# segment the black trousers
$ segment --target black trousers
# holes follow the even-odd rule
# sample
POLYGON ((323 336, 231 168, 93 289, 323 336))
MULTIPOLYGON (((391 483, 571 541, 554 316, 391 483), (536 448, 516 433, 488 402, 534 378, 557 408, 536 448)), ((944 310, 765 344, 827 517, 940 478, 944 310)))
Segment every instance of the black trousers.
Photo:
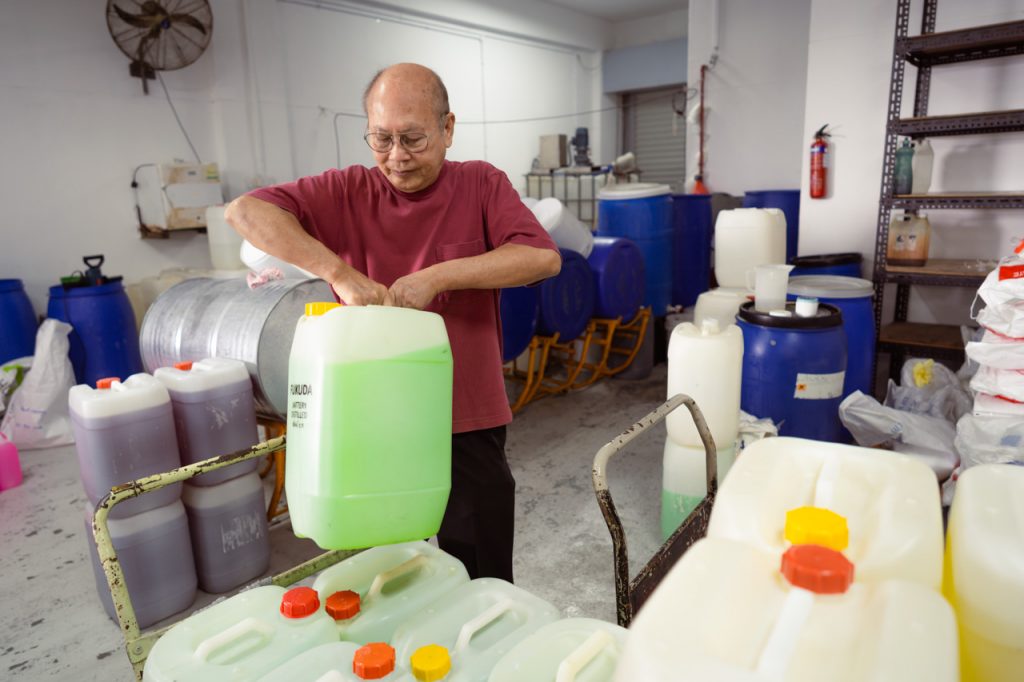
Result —
POLYGON ((463 562, 471 578, 494 577, 512 582, 512 556, 514 532, 514 502, 515 484, 505 454, 506 426, 456 434, 452 437, 452 484, 450 497, 438 536, 439 547, 463 562))

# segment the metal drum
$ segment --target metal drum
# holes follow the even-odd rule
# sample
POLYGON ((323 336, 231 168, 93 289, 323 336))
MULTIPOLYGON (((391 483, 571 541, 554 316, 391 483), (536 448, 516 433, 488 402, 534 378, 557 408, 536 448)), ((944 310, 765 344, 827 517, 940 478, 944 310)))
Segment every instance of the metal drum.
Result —
POLYGON ((169 289, 156 299, 144 317, 140 334, 140 344, 143 362, 148 372, 183 361, 194 361, 212 357, 230 358, 244 362, 252 379, 257 412, 270 418, 283 418, 287 409, 287 383, 289 354, 297 321, 304 313, 305 303, 335 300, 329 284, 319 279, 288 279, 269 282, 255 289, 249 289, 244 279, 219 279, 197 278, 183 281, 169 289))

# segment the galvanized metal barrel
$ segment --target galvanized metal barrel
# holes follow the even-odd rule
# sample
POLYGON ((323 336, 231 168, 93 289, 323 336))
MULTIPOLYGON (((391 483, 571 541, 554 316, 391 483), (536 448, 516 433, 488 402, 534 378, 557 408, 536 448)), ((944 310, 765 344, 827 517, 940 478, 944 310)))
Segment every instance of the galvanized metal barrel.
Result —
POLYGON ((210 357, 232 358, 245 363, 252 378, 257 411, 263 416, 280 419, 286 414, 288 358, 297 321, 303 315, 306 302, 334 300, 330 286, 320 279, 288 279, 269 282, 255 289, 249 289, 244 279, 222 279, 196 278, 184 281, 170 288, 156 299, 145 315, 140 332, 140 344, 143 363, 148 372, 183 361, 195 361, 210 357))

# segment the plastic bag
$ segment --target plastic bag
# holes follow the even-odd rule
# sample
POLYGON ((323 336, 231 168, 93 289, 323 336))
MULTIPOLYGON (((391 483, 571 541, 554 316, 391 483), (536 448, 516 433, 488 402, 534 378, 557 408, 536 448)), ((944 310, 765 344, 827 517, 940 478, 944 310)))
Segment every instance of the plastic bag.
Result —
MULTIPOLYGON (((968 387, 970 381, 979 369, 979 364, 966 355, 964 363, 958 371, 957 376, 962 386, 968 387)), ((961 334, 965 347, 968 343, 980 341, 985 331, 983 328, 976 328, 965 326, 961 326, 961 334)))
POLYGON ((1020 338, 1024 336, 1024 301, 983 307, 977 314, 976 320, 983 327, 1008 337, 1020 338))
MULTIPOLYGON (((997 267, 988 274, 979 289, 977 294, 988 306, 993 307, 1024 302, 1024 258, 1018 253, 1012 256, 1002 259, 997 267)), ((1020 245, 1024 247, 1024 242, 1020 245)))
POLYGON ((954 447, 955 430, 953 424, 945 419, 902 411, 881 405, 878 401, 856 390, 839 405, 839 414, 841 421, 859 445, 867 447, 883 447, 918 458, 933 470, 940 481, 946 479, 958 464, 958 457, 954 447))
POLYGON ((975 397, 973 412, 974 415, 1001 415, 1014 417, 1018 419, 1024 419, 1024 403, 1007 398, 997 396, 984 393, 978 393, 975 397))
POLYGON ((1024 370, 1000 369, 982 365, 971 381, 970 386, 972 390, 982 393, 1009 398, 1016 401, 1024 402, 1024 370))
POLYGON ((964 389, 958 377, 953 371, 931 359, 912 358, 905 362, 901 371, 901 385, 897 385, 890 380, 884 406, 911 413, 944 419, 952 426, 958 419, 972 410, 972 398, 968 391, 964 389))
POLYGON ((71 363, 68 356, 69 344, 68 336, 72 328, 69 324, 53 319, 46 319, 37 332, 33 367, 25 376, 23 383, 14 393, 0 429, 20 450, 49 447, 73 443, 73 438, 67 399, 69 390, 74 383, 74 376, 71 363))
POLYGON ((958 422, 956 428, 955 447, 960 456, 962 469, 981 464, 1002 463, 1024 464, 1024 421, 1015 417, 967 415, 958 422))
POLYGON ((1003 336, 991 331, 986 331, 982 337, 981 341, 966 343, 965 350, 968 357, 981 365, 1004 369, 1024 369, 1024 339, 1015 339, 1003 336))
POLYGON ((778 428, 770 418, 758 418, 741 410, 740 414, 737 444, 738 449, 741 451, 753 443, 766 437, 778 436, 778 428))
POLYGON ((26 371, 31 368, 32 360, 32 355, 10 361, 0 367, 0 419, 4 415, 15 390, 20 386, 24 378, 26 371))

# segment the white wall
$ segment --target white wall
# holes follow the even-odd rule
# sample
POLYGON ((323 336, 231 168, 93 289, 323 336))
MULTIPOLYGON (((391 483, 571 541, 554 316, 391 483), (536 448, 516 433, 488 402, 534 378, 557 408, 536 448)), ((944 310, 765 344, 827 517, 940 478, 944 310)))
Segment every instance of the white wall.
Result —
MULTIPOLYGON (((811 0, 786 0, 782 2, 758 2, 752 0, 690 0, 689 15, 687 73, 692 98, 686 103, 688 113, 697 101, 701 65, 709 62, 715 40, 714 7, 718 5, 718 61, 706 75, 705 103, 709 110, 705 118, 705 183, 711 191, 741 195, 746 190, 796 188, 800 183, 801 160, 803 155, 804 104, 807 69, 807 48, 811 0)), ((687 177, 691 181, 697 170, 698 125, 687 125, 687 177)))
POLYGON ((685 8, 649 17, 615 23, 612 28, 613 36, 613 48, 617 49, 686 37, 688 30, 688 12, 685 8))
MULTIPOLYGON (((813 0, 807 78, 807 94, 801 150, 803 162, 800 254, 860 251, 868 258, 864 273, 870 278, 874 251, 896 6, 891 0, 864 0, 855 4, 842 0, 813 0), (807 200, 809 164, 806 150, 815 129, 826 122, 835 130, 831 197, 823 200, 807 200)), ((933 139, 935 162, 931 191, 982 190, 1019 190, 1024 184, 1024 167, 1018 161, 1024 154, 1024 133, 995 136, 965 136, 933 139)), ((929 114, 1024 108, 1024 58, 1012 58, 933 68, 929 114)), ((1011 211, 929 211, 932 228, 931 256, 935 258, 993 258, 1008 251, 1011 235, 1024 236, 1020 213, 1011 211)), ((970 3, 938 2, 936 31, 1024 18, 1024 0, 974 0, 970 3)), ((965 322, 973 291, 947 288, 913 288, 910 318, 919 321, 965 322)), ((903 116, 912 116, 915 68, 907 66, 903 116)), ((915 2, 911 12, 910 33, 920 33, 921 3, 915 2)))
MULTIPOLYGON (((334 111, 361 113, 360 96, 367 80, 381 66, 405 59, 423 60, 439 70, 448 83, 458 123, 452 159, 485 158, 506 171, 519 187, 543 132, 571 132, 578 125, 589 125, 594 158, 613 159, 617 124, 613 111, 528 123, 481 125, 472 122, 553 116, 613 106, 600 92, 600 52, 611 44, 611 24, 542 3, 524 2, 513 6, 482 0, 449 0, 430 4, 428 13, 419 2, 319 2, 331 9, 277 0, 213 0, 214 36, 210 48, 193 66, 163 75, 176 106, 203 160, 220 163, 228 199, 260 183, 286 180, 335 165, 334 111)), ((139 240, 130 183, 132 169, 139 164, 192 157, 158 85, 150 82, 151 95, 143 96, 140 81, 128 76, 128 62, 108 36, 102 2, 7 0, 0 9, 0 123, 3 127, 4 164, 0 168, 0 277, 23 278, 38 313, 45 310, 47 287, 81 266, 81 255, 106 253, 107 271, 133 281, 172 267, 210 268, 206 237, 195 233, 176 234, 167 240, 139 240)), ((357 118, 339 121, 343 163, 371 163, 357 118)))

